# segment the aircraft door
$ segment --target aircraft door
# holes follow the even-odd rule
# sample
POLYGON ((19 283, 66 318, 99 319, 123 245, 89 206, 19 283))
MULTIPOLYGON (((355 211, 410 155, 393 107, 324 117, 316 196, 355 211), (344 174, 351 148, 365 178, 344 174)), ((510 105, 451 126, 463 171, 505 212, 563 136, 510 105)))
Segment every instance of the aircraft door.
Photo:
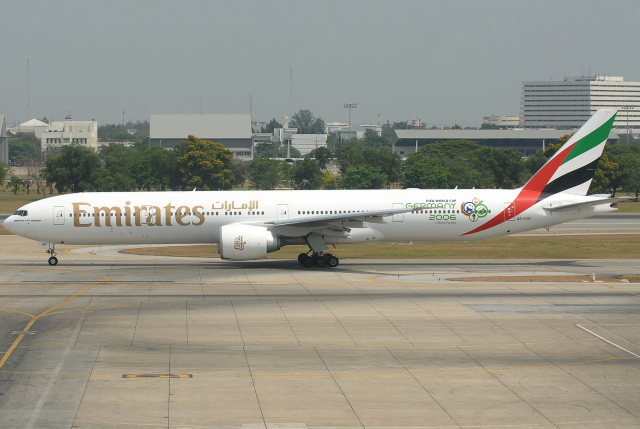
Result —
POLYGON ((54 225, 64 225, 65 221, 65 210, 64 206, 54 206, 53 209, 53 215, 54 225))
POLYGON ((282 220, 286 220, 289 219, 288 209, 288 205, 286 204, 278 204, 277 207, 277 219, 278 221, 282 220))
MULTIPOLYGON (((401 214, 394 214, 392 217, 392 221, 395 222, 403 222, 404 217, 404 213, 399 213, 401 214)), ((395 209, 401 209, 405 208, 403 203, 393 203, 392 208, 395 209)))
POLYGON ((514 221, 515 219, 516 211, 515 202, 508 202, 504 203, 505 210, 504 211, 504 220, 507 221, 514 221))

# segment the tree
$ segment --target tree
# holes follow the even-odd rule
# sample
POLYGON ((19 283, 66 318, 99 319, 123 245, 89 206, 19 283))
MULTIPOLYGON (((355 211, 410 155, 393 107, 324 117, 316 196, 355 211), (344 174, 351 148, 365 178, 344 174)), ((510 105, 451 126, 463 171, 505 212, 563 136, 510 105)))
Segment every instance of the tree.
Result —
POLYGON ((480 127, 481 130, 499 130, 500 128, 498 125, 489 123, 483 123, 480 127))
POLYGON ((527 157, 523 162, 523 167, 522 169, 520 183, 524 183, 530 179, 547 161, 542 150, 538 150, 535 154, 527 157))
POLYGON ((29 160, 38 156, 41 152, 40 141, 33 134, 21 133, 17 133, 14 137, 10 139, 8 148, 9 152, 9 159, 12 163, 19 164, 25 164, 29 160))
POLYGON ((600 159, 591 184, 589 189, 589 193, 594 194, 600 194, 611 193, 613 197, 615 197, 616 189, 615 183, 619 169, 619 165, 609 159, 608 155, 603 153, 600 159))
POLYGON ((408 121, 403 121, 399 122, 394 122, 391 127, 391 128, 395 130, 400 129, 404 130, 409 129, 409 126, 408 121))
POLYGON ((261 130, 262 133, 273 133, 274 129, 279 128, 283 128, 283 125, 278 122, 274 117, 270 122, 265 125, 261 130))
POLYGON ((231 151, 219 143, 215 143, 200 139, 190 134, 186 141, 179 142, 174 149, 177 155, 177 161, 179 169, 182 174, 183 184, 185 189, 220 190, 231 189, 231 185, 235 180, 233 173, 233 155, 231 151))
POLYGON ((363 136, 363 141, 367 147, 373 148, 377 148, 390 147, 390 141, 378 134, 376 130, 370 129, 366 129, 363 136))
POLYGON ((637 197, 640 191, 640 145, 630 144, 632 145, 620 144, 606 144, 604 152, 612 162, 615 162, 619 168, 616 177, 610 185, 611 189, 633 192, 637 197))
POLYGON ((381 136, 385 138, 389 141, 392 141, 396 136, 395 132, 388 120, 387 123, 382 126, 381 136))
POLYGON ((475 142, 464 140, 453 140, 434 143, 421 147, 416 154, 410 155, 405 163, 405 169, 421 158, 436 159, 444 166, 449 173, 448 187, 475 188, 515 187, 520 185, 522 178, 522 162, 520 153, 515 151, 483 147, 475 142))
POLYGON ((289 125, 293 128, 297 128, 299 134, 311 134, 324 133, 325 123, 321 118, 315 118, 310 110, 300 110, 292 116, 291 121, 289 125))
POLYGON ((340 166, 340 170, 341 174, 345 174, 349 167, 357 165, 363 163, 364 159, 361 153, 358 148, 353 145, 347 145, 336 150, 335 155, 340 166))
POLYGON ((402 173, 401 171, 402 161, 399 155, 391 150, 388 146, 380 149, 374 149, 368 148, 363 150, 362 153, 363 163, 367 164, 372 166, 385 175, 387 179, 386 185, 389 189, 392 184, 401 180, 402 173))
POLYGON ((49 156, 46 161, 43 175, 47 183, 51 185, 54 184, 59 194, 69 190, 74 193, 81 192, 92 189, 91 174, 102 167, 97 154, 91 149, 73 144, 62 147, 58 155, 49 156))
POLYGON ((522 178, 522 172, 524 168, 521 152, 508 148, 504 149, 500 148, 482 147, 475 151, 475 163, 478 170, 491 174, 495 188, 502 189, 512 189, 520 186, 522 178))
POLYGON ((0 183, 4 183, 5 178, 8 172, 8 170, 5 164, 1 162, 0 163, 0 183))
POLYGON ((301 157, 299 150, 291 146, 289 149, 288 145, 284 145, 277 141, 266 141, 264 142, 260 142, 255 145, 254 152, 254 157, 265 156, 271 158, 285 158, 289 155, 294 158, 298 158, 301 157))
POLYGON ((293 180, 295 189, 320 189, 323 183, 322 180, 322 172, 317 162, 313 158, 305 157, 304 159, 296 163, 293 169, 293 180))
POLYGON ((132 135, 128 133, 127 129, 121 124, 107 124, 98 127, 98 137, 103 141, 130 141, 134 139, 132 135))
POLYGON ((287 180, 289 176, 290 166, 286 161, 281 161, 261 156, 252 160, 249 169, 249 175, 251 182, 251 189, 261 190, 274 189, 284 180, 287 180))
POLYGON ((308 155, 315 158, 321 170, 325 170, 332 157, 331 151, 326 147, 320 147, 313 150, 308 155))
POLYGON ((327 171, 323 171, 322 174, 322 189, 338 189, 339 184, 337 179, 331 172, 327 171))
POLYGON ((403 186, 407 188, 411 187, 423 189, 441 189, 448 188, 451 180, 451 173, 442 163, 435 159, 431 158, 416 158, 416 160, 408 164, 405 169, 403 186))
POLYGON ((131 172, 131 163, 135 150, 119 143, 112 143, 103 147, 99 157, 104 158, 104 167, 93 172, 91 179, 95 190, 101 192, 125 192, 135 190, 136 184, 131 172))
POLYGON ((378 171, 372 166, 364 164, 353 166, 348 168, 346 172, 341 178, 340 183, 343 188, 348 189, 381 189, 387 184, 387 178, 385 174, 378 171))
POLYGON ((137 188, 147 190, 145 191, 157 190, 164 191, 168 188, 175 191, 181 189, 182 176, 177 163, 177 158, 176 151, 167 150, 159 146, 151 145, 146 145, 138 146, 131 156, 129 168, 137 188))
POLYGON ((249 172, 250 162, 241 161, 234 163, 234 169, 233 169, 235 180, 233 184, 244 188, 246 182, 249 177, 249 172))
POLYGON ((19 178, 16 176, 12 176, 6 186, 6 188, 10 189, 14 194, 15 195, 17 195, 18 191, 22 189, 23 189, 23 181, 19 178))

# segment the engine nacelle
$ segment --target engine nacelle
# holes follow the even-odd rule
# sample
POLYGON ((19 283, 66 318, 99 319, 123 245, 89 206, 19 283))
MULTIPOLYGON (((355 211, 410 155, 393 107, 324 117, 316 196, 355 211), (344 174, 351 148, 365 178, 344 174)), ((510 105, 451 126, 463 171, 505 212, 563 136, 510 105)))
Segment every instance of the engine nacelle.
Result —
POLYGON ((267 253, 279 250, 281 246, 281 240, 275 234, 263 227, 238 224, 222 226, 220 230, 220 242, 217 247, 222 259, 227 259, 236 261, 262 259, 266 258, 267 253))

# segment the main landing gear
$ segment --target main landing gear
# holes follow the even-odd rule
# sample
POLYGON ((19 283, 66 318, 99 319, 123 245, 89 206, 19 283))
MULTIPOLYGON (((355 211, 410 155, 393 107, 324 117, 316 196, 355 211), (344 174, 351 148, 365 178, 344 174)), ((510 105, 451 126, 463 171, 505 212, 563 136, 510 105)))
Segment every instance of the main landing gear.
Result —
POLYGON ((49 249, 47 249, 46 253, 51 255, 49 259, 48 260, 48 264, 52 266, 56 266, 58 262, 58 258, 56 257, 57 253, 55 250, 55 244, 51 244, 49 249))
POLYGON ((299 254, 298 258, 298 262, 302 265, 306 267, 327 267, 334 268, 339 265, 339 259, 335 256, 329 253, 323 252, 314 252, 310 254, 308 253, 303 253, 299 254))

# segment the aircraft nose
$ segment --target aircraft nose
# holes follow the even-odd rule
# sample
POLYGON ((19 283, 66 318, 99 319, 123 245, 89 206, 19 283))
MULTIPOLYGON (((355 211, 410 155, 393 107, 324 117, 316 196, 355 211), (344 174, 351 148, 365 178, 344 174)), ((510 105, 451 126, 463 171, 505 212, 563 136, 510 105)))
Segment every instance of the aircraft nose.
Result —
POLYGON ((3 227, 10 232, 16 234, 15 227, 14 217, 15 216, 11 215, 2 222, 2 227, 3 227))

